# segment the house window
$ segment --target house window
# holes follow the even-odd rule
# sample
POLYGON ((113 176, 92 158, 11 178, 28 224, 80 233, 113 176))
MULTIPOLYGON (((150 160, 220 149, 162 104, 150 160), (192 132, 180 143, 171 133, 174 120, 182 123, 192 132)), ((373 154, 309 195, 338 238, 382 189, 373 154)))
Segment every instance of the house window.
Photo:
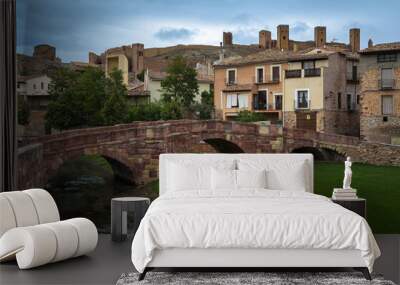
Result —
POLYGON ((381 97, 382 103, 382 115, 389 115, 393 114, 393 96, 389 95, 386 95, 381 97))
POLYGON ((337 96, 337 108, 340 109, 342 108, 342 100, 341 96, 342 98, 340 91, 337 96))
POLYGON ((248 108, 248 96, 243 94, 239 94, 241 95, 238 95, 238 102, 239 108, 248 108))
POLYGON ((309 107, 309 94, 308 90, 298 90, 296 96, 296 108, 299 109, 308 109, 309 107))
POLYGON ((280 80, 280 66, 273 66, 272 69, 272 81, 275 82, 279 82, 280 80))
POLYGON ((275 110, 282 110, 282 95, 275 95, 274 99, 275 98, 274 106, 275 110))
POLYGON ((33 89, 36 89, 36 84, 33 84, 33 89))
POLYGON ((41 87, 42 91, 44 88, 44 84, 45 83, 41 82, 41 87))
POLYGON ((351 79, 355 81, 356 79, 357 81, 357 66, 355 65, 353 66, 352 67, 352 77, 351 79))
POLYGON ((256 82, 259 83, 263 83, 264 79, 264 68, 257 68, 256 73, 256 82))
POLYGON ((305 61, 303 62, 302 63, 302 68, 305 69, 314 69, 315 67, 315 61, 305 61))
POLYGON ((228 94, 226 98, 226 108, 248 108, 248 96, 244 94, 228 94))
POLYGON ((357 95, 356 98, 356 102, 358 106, 360 103, 360 95, 357 95))
POLYGON ((394 82, 393 69, 391 68, 382 68, 381 71, 381 88, 393 88, 394 86, 394 82))
POLYGON ((346 100, 347 106, 347 110, 352 110, 354 109, 352 105, 352 94, 347 94, 346 100))
POLYGON ((236 70, 232 69, 233 70, 228 70, 228 79, 227 83, 230 84, 235 84, 236 82, 236 70))
POLYGON ((256 95, 255 93, 253 100, 254 110, 267 110, 267 91, 265 90, 260 90, 256 95))
POLYGON ((228 94, 227 97, 226 104, 226 108, 237 108, 239 106, 238 99, 238 95, 236 94, 228 94))
POLYGON ((381 54, 377 55, 377 62, 393 62, 397 61, 397 54, 395 53, 391 53, 393 54, 381 54))

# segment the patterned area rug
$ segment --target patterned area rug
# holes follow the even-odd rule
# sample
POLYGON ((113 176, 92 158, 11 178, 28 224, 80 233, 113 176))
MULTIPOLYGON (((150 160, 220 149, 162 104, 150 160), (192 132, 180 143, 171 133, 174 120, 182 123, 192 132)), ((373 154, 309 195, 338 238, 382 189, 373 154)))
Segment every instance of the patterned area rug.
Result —
POLYGON ((393 282, 386 280, 381 276, 373 275, 373 281, 366 280, 360 272, 320 272, 316 273, 308 272, 281 272, 277 273, 271 272, 148 272, 144 280, 138 282, 138 273, 133 273, 123 274, 117 282, 117 285, 139 285, 154 284, 161 285, 166 284, 177 285, 192 284, 235 285, 257 284, 278 285, 316 284, 333 285, 355 285, 362 284, 396 285, 393 282))

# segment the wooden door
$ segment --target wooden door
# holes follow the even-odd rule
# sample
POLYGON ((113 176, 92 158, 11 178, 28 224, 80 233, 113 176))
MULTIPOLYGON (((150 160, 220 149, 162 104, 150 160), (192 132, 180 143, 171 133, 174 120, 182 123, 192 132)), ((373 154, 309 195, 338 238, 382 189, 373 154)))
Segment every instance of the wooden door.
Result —
POLYGON ((316 131, 316 112, 297 112, 296 115, 296 124, 297 128, 302 129, 307 129, 316 131))

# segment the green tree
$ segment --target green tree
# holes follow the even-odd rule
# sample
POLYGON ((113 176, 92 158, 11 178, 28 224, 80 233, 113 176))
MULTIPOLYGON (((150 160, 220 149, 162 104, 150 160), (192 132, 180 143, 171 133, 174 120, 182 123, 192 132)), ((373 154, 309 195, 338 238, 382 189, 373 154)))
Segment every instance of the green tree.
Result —
POLYGON ((259 113, 252 112, 247 110, 243 110, 245 111, 240 111, 238 115, 235 120, 241 122, 253 122, 264 121, 265 119, 263 115, 259 113))
POLYGON ((175 120, 182 119, 183 117, 182 109, 180 105, 175 103, 176 102, 164 102, 162 103, 161 112, 161 119, 164 120, 175 120))
POLYGON ((83 101, 79 93, 74 92, 75 87, 74 87, 77 82, 79 75, 78 73, 66 68, 62 68, 57 70, 49 76, 53 79, 49 85, 49 93, 51 100, 48 106, 48 110, 46 114, 46 128, 49 129, 53 128, 63 130, 84 125, 86 124, 85 118, 82 106, 83 101))
POLYGON ((170 103, 172 102, 177 104, 183 107, 189 107, 194 101, 196 94, 198 94, 198 84, 196 76, 197 75, 196 70, 189 66, 186 61, 182 56, 177 56, 170 62, 167 68, 167 75, 165 79, 161 81, 162 95, 163 101, 170 103))
POLYGON ((28 125, 30 120, 30 109, 26 99, 21 96, 18 96, 17 100, 18 102, 18 124, 23 125, 28 125))
POLYGON ((138 121, 156 121, 161 119, 161 109, 162 107, 161 102, 150 102, 146 104, 144 104, 134 105, 130 106, 128 113, 128 120, 129 122, 138 121))
POLYGON ((111 72, 110 77, 107 81, 106 88, 106 92, 108 97, 101 111, 103 119, 106 125, 112 125, 120 123, 126 122, 128 117, 128 106, 126 101, 127 91, 126 87, 123 83, 123 76, 121 71, 116 69, 111 72))
POLYGON ((46 116, 46 127, 48 130, 52 128, 62 130, 80 127, 93 126, 100 126, 106 124, 124 123, 127 113, 127 106, 125 96, 127 91, 122 79, 122 75, 120 71, 115 71, 110 74, 110 78, 106 78, 104 72, 98 68, 88 67, 82 72, 78 72, 65 68, 59 69, 50 75, 52 81, 49 87, 49 92, 51 100, 49 104, 46 116))

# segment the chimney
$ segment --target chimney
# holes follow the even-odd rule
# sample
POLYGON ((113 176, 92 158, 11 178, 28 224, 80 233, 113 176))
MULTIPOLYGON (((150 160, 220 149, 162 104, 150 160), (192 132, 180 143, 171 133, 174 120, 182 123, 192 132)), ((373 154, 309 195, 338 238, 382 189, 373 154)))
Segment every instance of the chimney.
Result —
POLYGON ((352 52, 358 52, 360 49, 360 29, 358 28, 351 28, 349 32, 349 42, 351 49, 352 52))
POLYGON ((368 44, 368 48, 372 48, 373 46, 373 42, 371 38, 369 38, 368 44))
POLYGON ((232 33, 230 32, 223 32, 223 44, 224 48, 226 46, 231 46, 232 44, 232 33))
POLYGON ((260 31, 259 32, 259 47, 263 49, 271 49, 272 40, 271 33, 271 32, 266 30, 262 30, 260 31))
POLYGON ((220 46, 219 57, 219 61, 223 61, 225 57, 225 52, 223 48, 223 44, 224 43, 220 42, 220 46))
POLYGON ((318 47, 322 47, 326 45, 326 27, 324 26, 316 26, 314 29, 314 35, 315 47, 320 48, 318 47))
POLYGON ((289 25, 278 25, 277 30, 277 48, 281 50, 288 50, 289 48, 289 25))

